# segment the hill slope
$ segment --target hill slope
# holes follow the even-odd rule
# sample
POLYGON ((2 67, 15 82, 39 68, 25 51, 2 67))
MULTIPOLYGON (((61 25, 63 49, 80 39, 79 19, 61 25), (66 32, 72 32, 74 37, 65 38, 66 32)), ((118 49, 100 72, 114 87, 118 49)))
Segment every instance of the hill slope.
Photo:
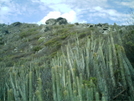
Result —
POLYGON ((133 96, 134 89, 134 48, 134 26, 123 26, 103 24, 81 24, 77 23, 73 24, 43 25, 30 24, 17 22, 10 25, 1 24, 0 27, 0 83, 0 92, 3 92, 0 96, 1 100, 5 99, 8 101, 14 100, 12 101, 45 101, 43 100, 52 101, 88 101, 99 100, 106 101, 123 100, 134 101, 134 94, 133 96))

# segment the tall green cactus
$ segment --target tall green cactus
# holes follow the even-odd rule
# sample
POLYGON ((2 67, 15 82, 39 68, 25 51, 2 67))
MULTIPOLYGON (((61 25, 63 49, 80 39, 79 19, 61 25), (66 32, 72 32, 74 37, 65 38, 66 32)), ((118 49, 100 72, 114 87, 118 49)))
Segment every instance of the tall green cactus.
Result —
POLYGON ((4 93, 0 98, 3 101, 45 101, 43 100, 52 101, 109 101, 121 99, 121 95, 125 94, 127 101, 134 101, 134 94, 133 96, 134 89, 134 83, 133 79, 134 75, 134 70, 130 63, 125 54, 124 48, 122 46, 122 42, 117 32, 118 41, 114 40, 115 34, 110 32, 109 35, 95 37, 95 35, 91 34, 90 38, 80 39, 76 38, 76 42, 67 44, 66 49, 62 50, 62 53, 58 53, 50 62, 43 65, 43 67, 30 64, 30 67, 27 67, 27 65, 18 68, 14 66, 8 70, 9 80, 5 80, 3 85, 0 87, 0 91, 4 93), (49 81, 50 86, 45 85, 46 79, 44 81, 44 77, 47 77, 47 74, 44 74, 47 67, 51 67, 51 77, 49 81), (122 92, 116 92, 117 88, 124 88, 119 90, 122 92), (51 90, 48 94, 49 87, 52 87, 52 92, 51 90), (50 98, 45 98, 49 93, 50 98))
POLYGON ((13 90, 11 89, 9 90, 8 91, 8 95, 7 93, 8 98, 7 101, 14 101, 13 90))
POLYGON ((32 101, 33 96, 32 92, 33 94, 33 89, 32 84, 33 86, 32 81, 32 76, 33 76, 31 71, 30 70, 28 77, 29 75, 29 101, 32 101))
MULTIPOLYGON (((78 98, 81 101, 83 101, 88 100, 86 101, 100 100, 105 101, 112 100, 112 92, 115 91, 109 87, 111 87, 115 88, 118 87, 118 82, 120 81, 116 80, 116 79, 120 79, 119 77, 116 78, 115 75, 116 70, 120 69, 117 75, 121 74, 121 77, 122 78, 120 82, 122 83, 124 87, 127 87, 128 80, 130 81, 129 85, 133 86, 131 77, 127 76, 126 78, 125 75, 126 74, 130 75, 130 70, 124 68, 129 68, 122 58, 126 59, 126 58, 125 54, 121 45, 122 43, 120 37, 119 40, 119 45, 116 45, 115 43, 112 35, 107 36, 108 40, 103 40, 103 37, 98 37, 101 39, 94 39, 94 36, 92 35, 91 39, 87 39, 84 46, 80 46, 80 42, 77 38, 75 50, 74 48, 73 50, 69 44, 67 47, 67 55, 64 54, 64 59, 63 56, 57 56, 57 58, 54 58, 52 64, 53 67, 56 66, 58 71, 54 71, 52 67, 52 71, 53 77, 52 75, 53 83, 54 97, 54 101, 58 101, 57 97, 60 96, 59 98, 62 98, 61 100, 68 99, 66 100, 74 101, 78 98), (58 89, 58 93, 55 92, 57 92, 55 87, 59 88, 64 88, 67 95, 68 95, 66 99, 66 95, 63 99, 62 94, 62 89, 58 89), (97 81, 95 85, 92 80, 88 82, 88 78, 93 77, 97 78, 97 81), (81 80, 86 80, 88 84, 84 84, 81 80), (57 72, 59 71, 63 71, 65 73, 57 72), (55 76, 58 79, 54 80, 55 76), (92 85, 92 82, 94 86, 90 86, 88 85, 92 85), (64 78, 63 82, 62 80, 63 76, 64 78), (125 73, 124 69, 125 70, 127 71, 125 73), (68 71, 67 73, 64 71, 68 71), (73 86, 76 85, 75 87, 73 86)), ((131 92, 134 90, 130 90, 131 92)), ((131 97, 133 98, 132 94, 131 97)))

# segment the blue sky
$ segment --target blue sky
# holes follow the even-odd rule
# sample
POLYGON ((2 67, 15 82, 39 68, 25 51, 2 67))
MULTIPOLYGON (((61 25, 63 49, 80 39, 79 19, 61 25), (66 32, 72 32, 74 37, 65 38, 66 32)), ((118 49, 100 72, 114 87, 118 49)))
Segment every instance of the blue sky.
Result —
POLYGON ((134 0, 0 0, 0 23, 2 23, 11 24, 11 23, 19 21, 19 22, 32 23, 45 24, 45 21, 49 19, 50 18, 54 18, 63 17, 67 19, 70 23, 80 22, 81 23, 94 23, 92 24, 99 23, 106 23, 113 24, 115 21, 115 23, 123 25, 124 24, 128 24, 127 21, 130 20, 130 23, 133 19, 131 13, 130 15, 131 9, 134 9, 134 0))

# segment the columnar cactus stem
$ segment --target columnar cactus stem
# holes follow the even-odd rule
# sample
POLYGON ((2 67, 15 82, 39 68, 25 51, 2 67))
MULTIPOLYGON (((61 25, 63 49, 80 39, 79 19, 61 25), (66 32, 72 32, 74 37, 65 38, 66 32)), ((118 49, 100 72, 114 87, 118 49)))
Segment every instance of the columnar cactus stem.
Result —
MULTIPOLYGON (((74 77, 73 69, 70 59, 69 50, 67 46, 67 52, 68 62, 71 72, 72 76, 74 77)), ((73 79, 74 81, 74 78, 73 79)))
POLYGON ((32 97, 33 99, 32 95, 33 91, 32 82, 32 72, 30 70, 29 75, 29 101, 32 101, 32 97))
POLYGON ((54 71, 55 67, 52 67, 52 81, 53 93, 53 100, 56 101, 57 101, 56 94, 56 81, 55 74, 56 76, 55 71, 55 69, 54 71))
POLYGON ((119 63, 121 71, 121 75, 123 86, 126 88, 127 87, 126 84, 127 86, 126 81, 125 74, 124 67, 122 59, 122 58, 121 54, 122 56, 121 51, 121 46, 118 45, 116 48, 117 48, 118 55, 119 63))
POLYGON ((58 71, 58 67, 55 68, 56 76, 55 74, 56 78, 56 82, 57 94, 57 101, 60 101, 61 99, 61 97, 60 86, 61 88, 60 83, 60 79, 59 75, 60 75, 58 71))
POLYGON ((71 75, 69 70, 68 72, 68 88, 70 100, 73 101, 73 94, 71 81, 71 75))
POLYGON ((95 101, 99 101, 100 100, 99 93, 97 91, 95 94, 95 101))
POLYGON ((82 101, 82 91, 79 79, 80 78, 76 77, 78 89, 78 93, 79 101, 82 101))
POLYGON ((13 96, 13 91, 14 90, 10 89, 8 91, 8 97, 7 101, 14 101, 13 96))
POLYGON ((108 46, 109 52, 109 68, 112 82, 114 88, 116 84, 115 83, 114 71, 113 64, 112 51, 111 52, 112 48, 111 50, 111 45, 108 46))
POLYGON ((44 101, 42 99, 41 92, 38 90, 36 90, 35 94, 36 94, 38 101, 44 101))
POLYGON ((40 77, 37 79, 37 82, 38 86, 36 91, 37 92, 35 92, 37 96, 38 100, 39 101, 43 101, 42 94, 42 89, 43 91, 42 86, 42 81, 40 77))

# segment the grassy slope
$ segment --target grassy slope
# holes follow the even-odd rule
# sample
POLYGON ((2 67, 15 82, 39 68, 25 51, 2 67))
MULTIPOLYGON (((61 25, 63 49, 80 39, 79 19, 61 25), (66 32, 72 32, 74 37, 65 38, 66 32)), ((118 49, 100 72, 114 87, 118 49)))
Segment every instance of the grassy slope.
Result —
POLYGON ((4 64, 3 63, 8 67, 12 66, 15 64, 21 63, 25 62, 30 61, 34 58, 39 58, 43 57, 48 58, 54 57, 52 56, 55 55, 58 50, 59 52, 60 47, 63 46, 69 42, 67 41, 74 41, 75 34, 77 33, 80 35, 78 36, 82 38, 89 35, 87 34, 90 34, 90 29, 87 29, 77 28, 73 25, 64 25, 60 26, 56 25, 54 26, 50 26, 51 31, 44 32, 40 30, 45 26, 43 25, 41 26, 29 24, 24 24, 16 27, 10 26, 8 27, 8 31, 12 33, 4 36, 3 41, 4 39, 4 44, 0 45, 1 49, 0 54, 1 59, 0 57, 1 62, 0 64, 4 64), (6 62, 6 63, 4 62, 5 60, 6 62), (38 52, 39 51, 41 52, 38 52))
MULTIPOLYGON (((78 38, 80 43, 80 47, 83 47, 84 44, 86 39, 91 37, 91 33, 93 33, 95 38, 98 39, 97 44, 95 45, 99 45, 99 36, 105 38, 102 40, 108 40, 108 35, 103 35, 99 33, 99 30, 93 27, 89 28, 84 28, 76 26, 72 24, 65 25, 61 25, 49 26, 50 30, 46 32, 42 31, 45 26, 43 25, 37 26, 39 25, 29 24, 24 24, 14 27, 10 25, 9 27, 8 25, 8 31, 11 32, 0 39, 4 42, 0 46, 0 66, 1 68, 0 73, 1 77, 0 81, 3 82, 3 78, 7 78, 8 72, 4 71, 6 67, 8 71, 10 67, 18 68, 23 67, 27 68, 36 67, 42 67, 47 64, 48 66, 46 67, 49 67, 52 60, 52 58, 56 56, 58 51, 58 56, 62 55, 62 51, 66 52, 66 46, 69 42, 72 48, 76 47, 75 46, 75 41, 77 36, 78 38), (61 52, 61 48, 62 46, 62 50, 61 52)), ((115 28, 118 31, 113 33, 113 35, 115 43, 118 43, 119 40, 116 36, 116 33, 120 33, 123 41, 123 44, 127 53, 128 58, 131 59, 131 63, 133 64, 134 63, 133 58, 134 54, 132 54, 134 49, 134 43, 133 39, 134 35, 134 30, 129 30, 125 32, 122 32, 118 30, 120 26, 111 26, 111 28, 115 28)), ((52 76, 49 74, 50 70, 50 68, 46 68, 46 69, 48 73, 46 73, 49 79, 52 76)), ((45 81, 48 78, 44 78, 45 81)), ((3 85, 2 83, 0 84, 3 85)))

